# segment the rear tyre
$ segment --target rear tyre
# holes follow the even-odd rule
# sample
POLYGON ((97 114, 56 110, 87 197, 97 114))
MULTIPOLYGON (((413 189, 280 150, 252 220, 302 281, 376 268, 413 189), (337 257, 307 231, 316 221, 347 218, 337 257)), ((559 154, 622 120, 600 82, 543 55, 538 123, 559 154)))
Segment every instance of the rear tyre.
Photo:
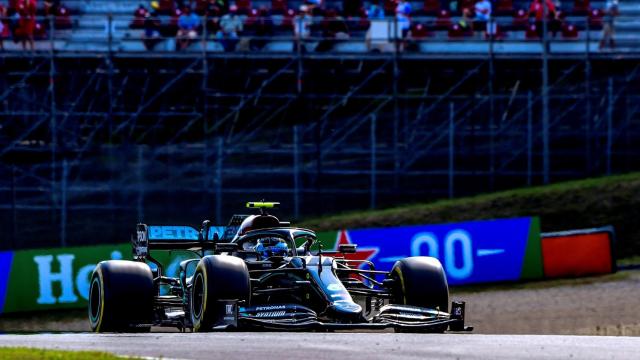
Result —
POLYGON ((194 273, 190 299, 190 313, 194 331, 199 332, 208 331, 219 322, 224 315, 224 306, 217 300, 239 300, 250 301, 251 292, 249 272, 244 260, 236 257, 219 255, 204 256, 198 264, 194 273))
POLYGON ((153 300, 155 295, 152 272, 147 264, 139 262, 120 260, 111 260, 101 262, 97 265, 92 275, 90 287, 88 311, 91 328, 94 332, 149 332, 153 316, 153 300))
MULTIPOLYGON (((443 268, 439 260, 433 257, 419 256, 402 259, 396 262, 390 274, 395 281, 393 291, 395 303, 415 306, 433 309, 437 309, 444 312, 448 312, 449 304, 449 296, 448 285, 443 268)), ((435 328, 430 331, 437 332, 442 332, 446 331, 447 327, 446 325, 440 328, 435 328)), ((395 330, 402 333, 405 330, 395 330)))

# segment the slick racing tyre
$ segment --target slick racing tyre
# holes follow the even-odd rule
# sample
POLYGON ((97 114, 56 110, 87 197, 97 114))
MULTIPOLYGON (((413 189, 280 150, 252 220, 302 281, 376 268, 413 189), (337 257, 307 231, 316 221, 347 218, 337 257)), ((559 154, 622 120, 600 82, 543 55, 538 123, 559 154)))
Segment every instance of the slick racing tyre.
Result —
POLYGON ((210 330, 224 315, 224 307, 217 300, 243 300, 249 303, 251 294, 249 271, 244 261, 237 257, 218 255, 204 256, 199 262, 193 276, 190 299, 190 313, 194 331, 199 332, 210 330))
POLYGON ((414 257, 410 257, 400 260, 395 263, 391 272, 391 277, 395 280, 394 284, 394 297, 395 303, 410 305, 434 309, 438 309, 444 312, 448 312, 449 302, 449 294, 447 280, 442 266, 439 260, 433 257, 419 256, 414 257))
POLYGON ((95 332, 142 332, 149 331, 152 320, 154 293, 153 275, 148 265, 140 262, 120 260, 101 261, 96 267, 91 277, 88 309, 91 328, 95 332))

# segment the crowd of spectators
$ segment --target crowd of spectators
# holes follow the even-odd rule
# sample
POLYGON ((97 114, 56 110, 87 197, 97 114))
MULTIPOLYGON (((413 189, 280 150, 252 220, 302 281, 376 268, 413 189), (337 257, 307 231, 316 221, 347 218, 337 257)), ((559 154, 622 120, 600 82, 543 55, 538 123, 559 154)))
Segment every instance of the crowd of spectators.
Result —
MULTIPOLYGON (((271 7, 252 8, 249 0, 155 0, 150 2, 150 11, 143 5, 135 12, 132 27, 144 28, 144 40, 146 48, 152 50, 161 37, 176 37, 176 50, 183 50, 196 40, 205 37, 218 40, 226 52, 242 48, 256 50, 264 47, 267 42, 264 38, 289 29, 293 35, 294 42, 293 51, 306 51, 311 38, 316 37, 321 38, 315 51, 329 51, 335 43, 350 38, 354 32, 367 31, 371 21, 383 20, 394 21, 396 36, 406 40, 425 38, 434 30, 447 30, 450 38, 481 37, 500 39, 506 34, 494 18, 495 11, 513 15, 513 27, 525 31, 527 39, 542 38, 545 26, 551 38, 561 32, 565 38, 577 37, 577 28, 565 20, 565 14, 558 10, 559 0, 531 0, 528 9, 514 10, 510 0, 424 0, 424 8, 414 9, 408 0, 369 0, 366 4, 361 0, 343 0, 341 9, 328 6, 324 0, 304 0, 298 9, 289 9, 286 0, 272 0, 271 7), (437 17, 433 25, 414 20, 414 15, 435 14, 437 17), (171 17, 161 25, 158 14, 171 17)), ((613 44, 613 21, 605 21, 603 43, 613 44)), ((613 19, 613 11, 598 12, 594 11, 593 15, 613 19)), ((590 12, 588 0, 579 0, 585 3, 584 10, 590 12)))
POLYGON ((35 39, 47 38, 47 30, 52 26, 56 29, 68 29, 72 27, 70 13, 66 7, 60 3, 60 0, 44 0, 41 7, 37 0, 9 0, 7 5, 0 3, 0 50, 4 50, 4 41, 10 39, 17 43, 21 43, 24 50, 29 50, 33 51, 35 48, 35 39))
MULTIPOLYGON (((431 36, 433 30, 446 31, 451 39, 476 36, 499 39, 505 35, 502 23, 496 23, 494 16, 497 10, 500 16, 513 15, 513 24, 506 25, 525 32, 527 40, 543 38, 545 27, 551 37, 556 37, 559 32, 566 38, 577 37, 578 29, 566 19, 559 6, 559 0, 531 0, 527 9, 513 10, 512 0, 424 0, 424 7, 416 8, 407 0, 341 0, 342 4, 325 0, 303 0, 299 8, 291 9, 287 0, 271 0, 271 7, 252 8, 251 0, 154 0, 137 7, 130 27, 143 30, 143 43, 148 50, 152 50, 165 38, 175 39, 175 48, 180 52, 198 40, 217 40, 226 51, 262 49, 268 42, 267 37, 290 32, 294 40, 293 50, 307 51, 312 41, 317 52, 331 50, 336 43, 367 32, 373 21, 385 21, 394 23, 388 34, 403 39, 403 44, 431 36), (420 20, 420 15, 437 15, 429 24, 420 20)), ((56 29, 72 27, 68 9, 57 0, 44 0, 39 5, 38 0, 8 0, 7 6, 0 5, 0 50, 4 48, 4 42, 9 39, 21 44, 24 49, 34 49, 34 39, 46 38, 52 24, 56 29)), ((588 0, 575 0, 574 9, 584 10, 604 31, 600 47, 614 46, 614 20, 618 13, 618 0, 608 0, 605 10, 591 10, 588 0)))

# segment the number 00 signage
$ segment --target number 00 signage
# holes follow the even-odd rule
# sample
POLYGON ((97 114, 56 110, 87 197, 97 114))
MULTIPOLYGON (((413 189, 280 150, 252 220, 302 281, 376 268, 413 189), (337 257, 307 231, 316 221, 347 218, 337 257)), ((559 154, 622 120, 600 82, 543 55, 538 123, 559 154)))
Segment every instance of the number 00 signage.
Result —
POLYGON ((409 256, 430 256, 438 258, 443 264, 450 284, 453 285, 541 278, 543 274, 540 245, 540 232, 538 219, 534 217, 477 221, 449 224, 348 230, 330 234, 324 233, 318 235, 330 249, 335 238, 334 248, 340 243, 347 241, 358 244, 358 252, 369 255, 368 259, 374 262, 377 270, 389 270, 397 260, 409 256))

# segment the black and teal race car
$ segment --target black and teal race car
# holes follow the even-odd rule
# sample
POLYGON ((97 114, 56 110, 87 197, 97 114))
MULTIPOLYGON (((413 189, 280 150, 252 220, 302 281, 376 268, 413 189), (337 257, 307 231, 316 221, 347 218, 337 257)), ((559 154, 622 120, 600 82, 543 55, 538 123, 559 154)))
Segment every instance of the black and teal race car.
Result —
POLYGON ((200 230, 185 226, 159 226, 137 225, 137 236, 132 241, 134 261, 112 260, 99 262, 92 275, 88 310, 91 327, 96 332, 148 331, 153 326, 167 326, 195 331, 268 329, 285 330, 394 329, 398 331, 424 332, 471 331, 471 327, 465 326, 465 302, 449 302, 449 291, 443 267, 436 258, 419 256, 398 260, 390 272, 376 270, 370 261, 348 259, 346 255, 356 251, 356 244, 341 245, 336 253, 324 253, 313 231, 294 227, 267 213, 267 209, 277 207, 278 203, 253 202, 246 205, 261 210, 257 215, 234 215, 222 234, 213 231, 209 221, 204 221, 200 230), (179 277, 164 276, 162 264, 153 258, 152 251, 187 250, 197 254, 196 258, 180 262, 179 277))

